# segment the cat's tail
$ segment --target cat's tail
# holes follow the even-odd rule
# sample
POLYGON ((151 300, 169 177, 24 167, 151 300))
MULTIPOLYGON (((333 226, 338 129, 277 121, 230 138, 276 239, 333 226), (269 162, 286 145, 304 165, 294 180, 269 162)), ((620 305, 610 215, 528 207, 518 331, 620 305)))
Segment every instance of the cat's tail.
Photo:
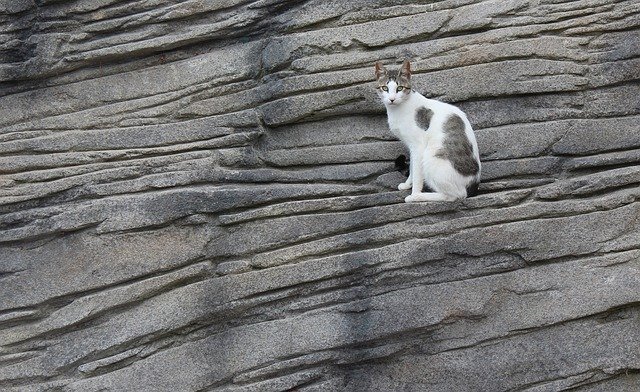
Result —
POLYGON ((479 181, 473 181, 473 182, 468 185, 467 185, 466 189, 467 193, 467 197, 472 197, 478 195, 479 181))

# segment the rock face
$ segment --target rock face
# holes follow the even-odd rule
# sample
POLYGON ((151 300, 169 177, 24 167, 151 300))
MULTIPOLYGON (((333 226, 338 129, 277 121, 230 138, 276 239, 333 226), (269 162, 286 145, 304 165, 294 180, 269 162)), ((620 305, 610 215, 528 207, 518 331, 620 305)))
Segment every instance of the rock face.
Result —
POLYGON ((220 0, 216 1, 4 0, 0 4, 0 383, 1 391, 579 391, 639 391, 640 382, 640 3, 632 0, 450 0, 423 2, 412 0, 220 0), (374 92, 373 61, 395 64, 405 56, 413 59, 414 87, 428 96, 460 105, 475 126, 484 167, 480 195, 462 202, 405 204, 395 186, 404 179, 393 164, 404 148, 387 130, 385 110, 374 92))

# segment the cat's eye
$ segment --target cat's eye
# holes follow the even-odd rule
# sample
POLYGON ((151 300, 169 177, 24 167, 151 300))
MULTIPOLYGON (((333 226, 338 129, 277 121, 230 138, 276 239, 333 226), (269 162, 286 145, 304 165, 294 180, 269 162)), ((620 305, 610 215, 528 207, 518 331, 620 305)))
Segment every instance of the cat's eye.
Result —
POLYGON ((384 91, 386 91, 384 92, 388 91, 388 87, 386 86, 381 86, 380 88, 384 91))
POLYGON ((405 87, 403 86, 398 86, 397 89, 398 92, 403 90, 405 87))

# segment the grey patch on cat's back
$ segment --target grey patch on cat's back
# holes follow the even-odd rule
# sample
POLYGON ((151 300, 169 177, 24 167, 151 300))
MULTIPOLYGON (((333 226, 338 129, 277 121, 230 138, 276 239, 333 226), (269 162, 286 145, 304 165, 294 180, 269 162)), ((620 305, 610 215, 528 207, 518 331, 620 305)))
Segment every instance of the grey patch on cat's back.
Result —
POLYGON ((479 165, 473 154, 473 148, 465 132, 465 124, 462 118, 456 114, 452 114, 447 119, 443 125, 443 131, 445 135, 442 149, 435 155, 439 158, 449 160, 456 171, 465 176, 474 176, 478 174, 479 170, 479 165))
POLYGON ((433 116, 433 111, 423 106, 416 110, 415 120, 418 126, 426 131, 429 128, 431 120, 433 116))

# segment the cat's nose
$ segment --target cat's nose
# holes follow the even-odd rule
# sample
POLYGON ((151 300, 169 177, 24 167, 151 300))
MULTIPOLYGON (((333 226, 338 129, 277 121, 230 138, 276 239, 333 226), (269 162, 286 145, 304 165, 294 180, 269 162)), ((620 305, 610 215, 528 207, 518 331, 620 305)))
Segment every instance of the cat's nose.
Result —
POLYGON ((394 102, 395 98, 389 98, 390 102, 394 102))

